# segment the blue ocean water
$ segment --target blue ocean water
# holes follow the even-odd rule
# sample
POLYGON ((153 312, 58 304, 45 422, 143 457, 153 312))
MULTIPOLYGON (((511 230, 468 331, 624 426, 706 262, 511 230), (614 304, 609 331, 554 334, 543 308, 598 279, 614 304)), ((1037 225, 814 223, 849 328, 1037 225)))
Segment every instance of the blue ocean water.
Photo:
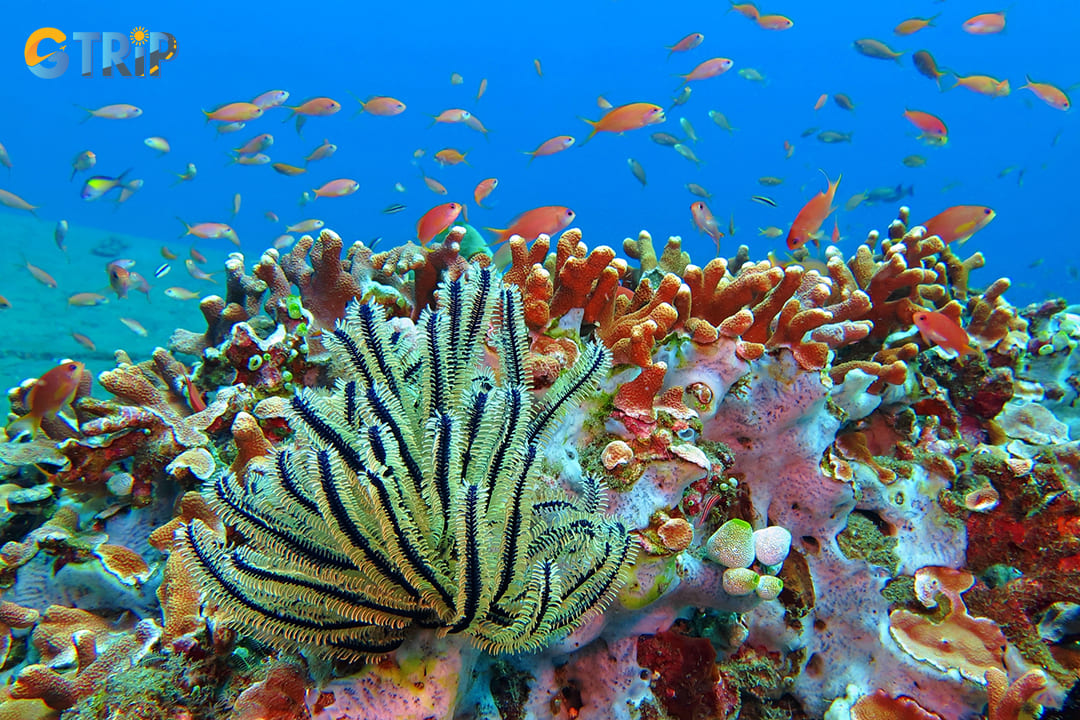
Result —
MULTIPOLYGON (((40 206, 39 218, 1 235, 5 257, 26 259, 57 275, 60 288, 49 290, 9 264, 0 293, 10 299, 0 351, 35 351, 40 357, 83 352, 66 335, 84 322, 99 323, 98 352, 120 345, 142 352, 165 342, 173 326, 201 327, 195 303, 179 304, 160 295, 163 288, 176 284, 205 293, 215 289, 188 277, 180 263, 153 287, 150 306, 139 295, 101 307, 67 309, 64 297, 105 286, 104 258, 89 253, 92 233, 128 235, 140 272, 151 275, 163 243, 184 256, 188 245, 177 220, 232 223, 251 261, 293 222, 319 217, 348 241, 381 238, 384 249, 415 237, 415 222, 428 208, 450 199, 466 202, 473 225, 503 227, 518 213, 543 204, 572 207, 589 245, 614 245, 644 228, 660 239, 679 234, 698 265, 715 256, 715 246, 693 226, 687 182, 711 191, 710 206, 724 228, 732 218, 737 232, 720 246, 726 256, 745 242, 755 258, 784 251, 783 240, 758 236, 758 227, 787 227, 804 202, 842 172, 838 205, 859 192, 882 186, 910 186, 913 221, 958 204, 991 205, 998 217, 960 252, 983 251, 988 265, 972 278, 976 287, 1008 275, 1014 305, 1076 291, 1078 282, 1072 230, 1080 139, 1075 112, 1058 112, 1021 88, 1025 75, 1065 88, 1080 81, 1080 61, 1070 50, 1080 23, 1080 5, 1064 0, 1013 3, 1001 34, 976 36, 961 31, 966 17, 1002 9, 975 1, 868 3, 849 0, 760 3, 761 12, 787 14, 795 27, 778 33, 763 30, 721 2, 656 3, 643 0, 553 0, 548 2, 216 3, 197 1, 163 7, 135 2, 22 4, 5 8, 1 31, 0 140, 12 158, 12 171, 0 170, 0 187, 40 206), (157 78, 80 77, 76 50, 66 74, 46 81, 28 71, 22 51, 31 32, 47 25, 65 32, 129 32, 136 27, 173 34, 179 50, 157 78), (599 119, 598 94, 615 104, 650 101, 668 108, 682 81, 675 75, 718 55, 735 60, 731 72, 693 84, 689 103, 668 110, 666 124, 582 142, 590 129, 579 117, 599 119), (218 136, 199 110, 251 98, 270 89, 288 90, 291 103, 328 95, 344 105, 336 116, 310 118, 300 137, 283 109, 271 110, 236 134, 218 136), (1011 80, 1011 96, 991 99, 960 88, 943 92, 913 69, 911 52, 929 49, 943 67, 1011 80), (228 165, 227 151, 263 131, 273 133, 272 160, 296 165, 326 138, 340 148, 299 177, 284 177, 269 168, 228 165), (145 179, 145 186, 123 206, 79 199, 84 172, 69 182, 72 158, 88 148, 98 155, 93 174, 145 179), (906 107, 933 112, 949 125, 946 147, 925 147, 902 115, 906 107), (649 140, 655 130, 682 136, 680 116, 694 124, 700 167, 649 140), (362 187, 356 194, 299 207, 300 194, 335 178, 354 178, 362 187), (359 106, 350 93, 398 97, 409 109, 397 117, 353 116, 359 106), (454 106, 472 111, 490 131, 487 138, 461 125, 432 125, 431 116, 454 106), (899 63, 856 54, 851 41, 869 36, 905 52, 899 63), (137 104, 144 114, 131 120, 89 119, 79 107, 137 104), (579 140, 564 153, 531 162, 521 153, 563 133, 579 140), (62 218, 72 223, 70 265, 52 244, 52 226, 62 218), (501 181, 486 210, 474 206, 471 193, 478 180, 495 176, 501 181), (906 17, 937 15, 934 25, 906 38, 891 32, 906 17), (853 142, 828 145, 800 134, 809 127, 853 133, 853 142), (434 152, 449 147, 467 152, 469 165, 441 168, 433 162, 434 152), (705 33, 701 47, 669 57, 666 47, 691 32, 705 33), (61 318, 54 344, 47 333, 19 335, 38 318, 61 318), (820 94, 847 93, 857 104, 853 113, 832 103, 812 109, 820 94), (139 318, 151 333, 138 339, 113 319, 122 315, 139 318), (142 143, 149 136, 165 136, 173 150, 162 157, 142 143), (445 199, 424 188, 420 169, 450 189, 445 199), (626 166, 631 156, 644 166, 649 183, 643 188, 626 166), (724 113, 737 130, 729 134, 709 120, 710 109, 724 113), (189 162, 199 169, 194 182, 173 183, 189 162), (915 153, 928 158, 925 167, 906 168, 900 160, 915 153), (756 180, 765 174, 783 178, 783 185, 765 189, 756 180), (736 72, 757 69, 766 82, 748 81, 736 72), (775 199, 775 209, 749 200, 758 193, 775 199), (380 212, 394 202, 408 207, 393 216, 380 212), (230 216, 234 194, 243 196, 240 214, 230 216), (482 77, 489 82, 485 96, 475 99, 482 77)), ((895 215, 897 202, 838 213, 842 249, 852 252, 870 228, 884 228, 895 215)), ((232 247, 226 241, 198 242, 215 267, 232 247)), ((0 228, 14 228, 27 213, 0 207, 0 228)))

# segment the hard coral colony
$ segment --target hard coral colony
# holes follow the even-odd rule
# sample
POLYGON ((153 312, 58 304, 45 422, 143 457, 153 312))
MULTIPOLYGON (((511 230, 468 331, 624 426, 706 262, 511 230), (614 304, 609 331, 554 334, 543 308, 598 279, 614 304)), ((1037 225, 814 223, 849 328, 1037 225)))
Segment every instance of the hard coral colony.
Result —
POLYGON ((625 260, 608 246, 588 248, 578 230, 509 241, 510 266, 500 275, 484 253, 461 256, 462 226, 421 250, 412 244, 378 253, 324 230, 283 254, 270 249, 252 266, 237 252, 226 262, 226 295, 202 300, 206 331, 179 331, 145 363, 117 352, 117 367, 98 377, 111 399, 96 399, 83 369, 61 406, 43 414, 32 382, 9 392, 14 414, 40 417, 40 432, 0 445, 5 472, 4 649, 11 678, 0 711, 24 718, 178 706, 189 717, 421 718, 426 717, 970 717, 989 701, 990 718, 1016 718, 1025 702, 1060 704, 1076 673, 1077 484, 1080 460, 1075 433, 1080 314, 1058 302, 1017 310, 1003 300, 1007 279, 976 291, 968 279, 983 257, 960 258, 902 211, 884 234, 873 232, 849 258, 830 247, 825 272, 750 260, 748 249, 697 267, 673 236, 659 254, 648 232, 624 241, 625 260), (928 311, 963 327, 972 350, 959 357, 920 336, 914 315, 928 311))

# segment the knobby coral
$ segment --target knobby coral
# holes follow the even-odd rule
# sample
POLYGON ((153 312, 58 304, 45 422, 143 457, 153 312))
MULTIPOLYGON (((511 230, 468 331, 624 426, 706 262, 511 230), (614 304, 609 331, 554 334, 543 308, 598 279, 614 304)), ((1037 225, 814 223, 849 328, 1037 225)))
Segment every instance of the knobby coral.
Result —
POLYGON ((309 650, 327 657, 358 659, 386 653, 400 644, 411 626, 437 629, 440 634, 462 633, 490 652, 538 649, 581 624, 611 601, 635 552, 623 525, 604 514, 604 490, 597 480, 588 479, 576 501, 548 487, 541 479, 540 454, 566 409, 579 403, 610 368, 610 353, 598 342, 588 346, 574 365, 538 400, 529 388, 528 338, 519 290, 503 286, 494 271, 474 268, 468 276, 442 286, 437 309, 423 312, 414 338, 392 330, 380 306, 351 304, 344 321, 325 336, 338 380, 333 392, 302 391, 292 398, 290 424, 298 429, 296 446, 251 462, 245 477, 221 476, 203 492, 226 525, 247 542, 234 546, 198 519, 177 531, 177 549, 219 617, 278 648, 309 650), (497 371, 482 364, 489 336, 499 359, 497 371))

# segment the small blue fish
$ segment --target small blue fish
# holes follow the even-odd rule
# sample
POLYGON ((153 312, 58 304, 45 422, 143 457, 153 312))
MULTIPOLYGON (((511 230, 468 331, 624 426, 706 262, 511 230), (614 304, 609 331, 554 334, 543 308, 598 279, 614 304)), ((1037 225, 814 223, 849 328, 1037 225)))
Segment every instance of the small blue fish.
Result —
POLYGON ((164 263, 155 270, 154 274, 155 278, 159 278, 163 277, 169 273, 171 269, 171 265, 164 263))

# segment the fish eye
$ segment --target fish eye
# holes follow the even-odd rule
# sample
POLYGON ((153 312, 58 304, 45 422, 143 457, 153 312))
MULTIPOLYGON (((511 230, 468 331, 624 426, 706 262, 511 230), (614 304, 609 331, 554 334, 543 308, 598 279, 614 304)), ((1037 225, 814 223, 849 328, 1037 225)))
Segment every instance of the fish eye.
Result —
POLYGON ((990 214, 991 211, 990 208, 985 208, 984 210, 984 214, 990 214))

